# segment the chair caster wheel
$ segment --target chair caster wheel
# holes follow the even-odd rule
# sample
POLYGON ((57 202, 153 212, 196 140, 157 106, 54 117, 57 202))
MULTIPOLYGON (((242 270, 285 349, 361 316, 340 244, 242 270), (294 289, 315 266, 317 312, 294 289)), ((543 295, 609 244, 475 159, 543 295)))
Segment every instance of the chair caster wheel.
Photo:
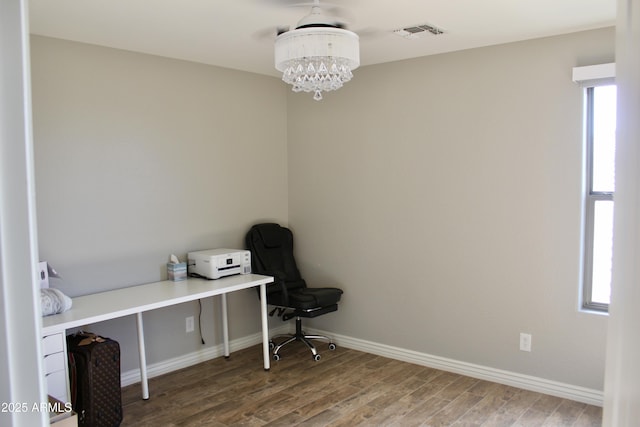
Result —
POLYGON ((315 361, 319 361, 321 358, 320 354, 315 354, 317 355, 313 355, 313 360, 315 361))
POLYGON ((334 343, 330 343, 328 348, 330 349, 328 350, 336 350, 337 347, 336 346, 334 343))
POLYGON ((275 348, 275 344, 274 342, 270 340, 269 343, 269 349, 272 350, 275 348))
POLYGON ((278 354, 274 354, 273 356, 273 360, 275 361, 279 361, 280 360, 280 356, 278 354))

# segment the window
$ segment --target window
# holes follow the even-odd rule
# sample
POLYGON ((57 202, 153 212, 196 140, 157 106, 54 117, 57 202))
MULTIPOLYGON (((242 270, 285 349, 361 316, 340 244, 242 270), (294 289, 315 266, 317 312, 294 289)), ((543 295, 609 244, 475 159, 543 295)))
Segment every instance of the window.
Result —
POLYGON ((585 212, 583 292, 582 305, 584 309, 608 311, 610 299, 612 256, 614 199, 615 187, 615 140, 616 118, 616 85, 611 85, 586 87, 586 159, 585 212))

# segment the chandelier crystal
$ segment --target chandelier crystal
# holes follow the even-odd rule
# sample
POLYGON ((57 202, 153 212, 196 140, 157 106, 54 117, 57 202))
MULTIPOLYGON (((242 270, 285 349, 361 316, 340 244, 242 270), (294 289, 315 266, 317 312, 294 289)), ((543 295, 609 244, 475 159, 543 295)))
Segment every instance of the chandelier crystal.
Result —
POLYGON ((352 71, 360 65, 359 50, 359 39, 358 35, 343 28, 324 27, 313 27, 299 28, 280 34, 275 40, 275 68, 283 73, 282 81, 292 85, 293 92, 314 92, 314 100, 322 100, 322 92, 336 90, 340 88, 353 77, 352 71))

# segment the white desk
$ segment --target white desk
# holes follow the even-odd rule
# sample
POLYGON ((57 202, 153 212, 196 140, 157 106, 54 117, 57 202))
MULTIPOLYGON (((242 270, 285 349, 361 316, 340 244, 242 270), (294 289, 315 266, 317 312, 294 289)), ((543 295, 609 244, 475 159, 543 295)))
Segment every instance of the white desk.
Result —
POLYGON ((141 382, 143 399, 149 399, 147 371, 144 338, 142 313, 147 311, 221 294, 222 304, 222 321, 225 358, 229 356, 228 327, 226 293, 259 286, 262 329, 264 370, 270 370, 269 341, 266 302, 266 284, 274 281, 273 277, 251 274, 230 276, 215 280, 208 280, 192 278, 179 282, 165 281, 141 285, 73 298, 73 305, 70 310, 56 315, 43 317, 43 335, 49 335, 66 331, 66 330, 112 319, 135 314, 137 323, 141 382))

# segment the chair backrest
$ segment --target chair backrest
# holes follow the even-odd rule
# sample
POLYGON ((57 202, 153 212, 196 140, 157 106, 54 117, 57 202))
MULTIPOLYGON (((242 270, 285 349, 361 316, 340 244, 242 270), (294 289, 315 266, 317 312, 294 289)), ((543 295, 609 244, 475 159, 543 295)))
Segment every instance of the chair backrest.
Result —
POLYGON ((251 251, 252 272, 259 274, 269 275, 275 277, 275 283, 267 287, 267 293, 281 292, 283 282, 287 289, 304 288, 306 284, 297 267, 293 252, 293 234, 289 229, 273 222, 253 225, 246 235, 246 248, 251 251))

